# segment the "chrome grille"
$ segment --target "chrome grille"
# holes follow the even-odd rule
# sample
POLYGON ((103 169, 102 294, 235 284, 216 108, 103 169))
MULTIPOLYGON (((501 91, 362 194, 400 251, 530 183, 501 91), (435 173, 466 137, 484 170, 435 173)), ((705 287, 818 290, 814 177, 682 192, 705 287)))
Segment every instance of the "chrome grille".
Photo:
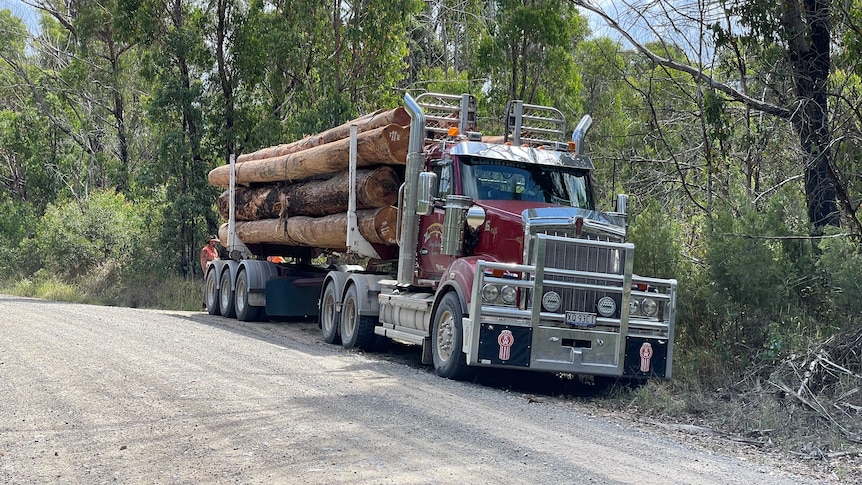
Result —
MULTIPOLYGON (((543 247, 536 246, 530 257, 532 264, 544 268, 542 282, 543 292, 552 290, 560 294, 562 300, 561 313, 567 310, 592 313, 596 313, 596 302, 604 296, 611 296, 617 302, 617 311, 612 318, 619 318, 622 301, 622 286, 619 280, 611 280, 601 277, 602 274, 615 275, 623 275, 625 271, 626 249, 617 244, 599 245, 586 243, 587 239, 562 238, 556 235, 554 239, 545 239, 543 247), (591 288, 573 287, 566 283, 593 286, 608 286, 608 292, 591 288), (556 274, 556 269, 574 273, 556 274), (577 273, 594 273, 593 277, 577 273)), ((528 305, 532 300, 532 295, 528 293, 528 305)), ((538 298, 536 304, 541 304, 538 298)))

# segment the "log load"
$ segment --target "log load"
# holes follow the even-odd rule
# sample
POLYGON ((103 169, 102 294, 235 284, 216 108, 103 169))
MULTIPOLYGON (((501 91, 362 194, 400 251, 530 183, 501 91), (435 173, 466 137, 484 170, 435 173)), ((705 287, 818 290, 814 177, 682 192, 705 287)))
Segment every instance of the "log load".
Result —
MULTIPOLYGON (((349 163, 349 137, 290 154, 257 160, 250 160, 236 165, 236 184, 242 184, 273 182, 292 182, 346 170, 349 163)), ((409 128, 391 124, 384 127, 364 132, 357 136, 357 167, 364 167, 384 164, 405 165, 408 148, 409 128)), ((230 173, 230 165, 224 165, 211 170, 208 177, 211 185, 224 188, 229 187, 230 173)))
POLYGON ((295 142, 262 149, 251 153, 240 155, 237 159, 237 163, 256 160, 278 157, 301 151, 349 137, 350 125, 356 125, 358 133, 380 128, 392 124, 400 126, 409 125, 411 120, 409 115, 403 107, 390 110, 381 110, 363 116, 334 128, 315 135, 309 136, 295 142))
MULTIPOLYGON (((329 179, 290 184, 274 184, 251 188, 237 187, 235 191, 235 217, 237 221, 243 221, 300 216, 318 217, 347 211, 349 196, 349 172, 342 172, 329 179)), ((357 209, 366 209, 395 205, 399 183, 398 176, 391 167, 382 166, 374 170, 366 169, 357 170, 357 209)), ((218 199, 218 208, 220 216, 225 219, 229 219, 229 191, 224 191, 218 199)))
MULTIPOLYGON (((286 219, 270 219, 241 222, 236 222, 236 233, 245 244, 267 243, 294 246, 307 246, 340 250, 346 250, 347 213, 340 213, 318 218, 300 216, 290 217, 286 219)), ((358 227, 361 235, 371 243, 390 245, 396 244, 397 209, 391 207, 380 208, 357 211, 358 227)), ((223 245, 227 246, 228 230, 226 223, 219 228, 219 237, 223 245)))

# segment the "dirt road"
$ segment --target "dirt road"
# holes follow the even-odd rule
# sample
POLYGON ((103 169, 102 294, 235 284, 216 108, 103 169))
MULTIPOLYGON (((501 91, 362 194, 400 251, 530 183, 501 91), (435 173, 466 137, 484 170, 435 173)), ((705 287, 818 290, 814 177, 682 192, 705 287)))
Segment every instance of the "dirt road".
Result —
POLYGON ((371 354, 367 355, 322 343, 315 324, 297 323, 246 324, 200 313, 155 311, 67 304, 0 295, 0 483, 217 483, 436 484, 723 483, 805 483, 805 479, 728 456, 706 452, 632 426, 628 427, 591 415, 573 403, 529 398, 493 387, 436 378, 428 369, 371 354))

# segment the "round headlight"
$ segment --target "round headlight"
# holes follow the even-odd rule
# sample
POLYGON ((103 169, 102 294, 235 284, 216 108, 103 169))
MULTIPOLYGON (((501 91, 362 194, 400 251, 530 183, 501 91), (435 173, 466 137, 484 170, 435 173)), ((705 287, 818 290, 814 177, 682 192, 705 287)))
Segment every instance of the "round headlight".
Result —
POLYGON ((610 317, 615 313, 616 309, 616 303, 612 298, 608 296, 604 296, 598 300, 597 305, 597 312, 604 317, 610 317))
POLYGON ((560 308, 561 304, 561 298, 559 294, 553 291, 547 291, 543 296, 542 301, 542 305, 546 311, 552 312, 556 312, 560 308))
POLYGON ((482 293, 483 299, 487 302, 492 302, 496 300, 499 294, 499 290, 495 285, 491 284, 486 284, 482 289, 482 293))
POLYGON ((635 298, 631 298, 630 301, 630 308, 629 313, 630 315, 634 315, 638 313, 640 309, 640 301, 635 298))
POLYGON ((657 314, 658 306, 655 300, 649 298, 645 298, 641 304, 641 309, 644 314, 649 317, 653 317, 657 314))
POLYGON ((511 304, 515 303, 516 297, 516 291, 514 287, 506 285, 501 288, 500 292, 500 296, 503 302, 507 304, 511 304))

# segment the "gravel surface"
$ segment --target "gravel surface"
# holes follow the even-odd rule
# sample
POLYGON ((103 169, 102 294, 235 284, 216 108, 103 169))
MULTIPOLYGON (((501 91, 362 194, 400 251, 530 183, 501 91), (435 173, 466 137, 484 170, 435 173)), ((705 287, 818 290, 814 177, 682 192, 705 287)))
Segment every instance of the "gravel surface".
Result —
POLYGON ((606 419, 571 401, 543 398, 490 386, 439 379, 426 367, 415 365, 419 350, 393 357, 349 351, 322 343, 315 323, 245 323, 193 312, 173 312, 68 304, 0 295, 0 483, 214 483, 437 484, 722 483, 810 483, 807 479, 732 456, 709 451, 632 424, 606 419))

